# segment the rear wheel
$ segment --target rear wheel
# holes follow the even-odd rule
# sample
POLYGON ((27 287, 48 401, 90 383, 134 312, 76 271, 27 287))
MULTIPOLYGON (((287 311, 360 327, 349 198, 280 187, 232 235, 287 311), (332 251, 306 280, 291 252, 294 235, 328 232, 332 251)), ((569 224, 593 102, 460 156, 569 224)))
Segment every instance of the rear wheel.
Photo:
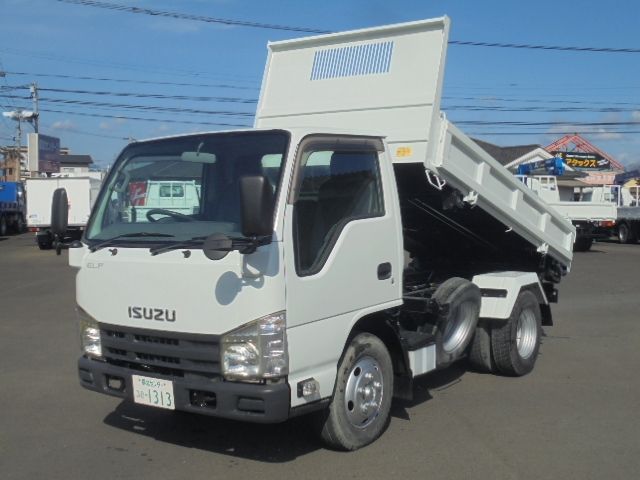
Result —
POLYGON ((377 337, 367 333, 362 333, 355 336, 347 348, 338 368, 335 392, 331 404, 322 419, 321 430, 321 438, 328 446, 341 450, 356 450, 376 440, 387 427, 393 391, 393 371, 391 358, 385 344, 377 337))
POLYGON ((637 242, 637 237, 635 233, 630 226, 626 223, 620 223, 618 226, 618 238, 620 243, 625 244, 632 244, 637 242))
POLYGON ((24 219, 22 215, 18 215, 15 220, 14 227, 15 232, 19 234, 24 232, 25 230, 25 224, 24 219))
POLYGON ((431 298, 441 305, 448 305, 448 309, 441 313, 437 321, 436 344, 437 363, 439 367, 447 366, 462 356, 473 338, 478 320, 481 300, 480 289, 474 283, 462 278, 454 277, 447 280, 440 285, 431 298))
POLYGON ((0 236, 6 236, 7 232, 7 221, 5 216, 3 215, 4 216, 0 216, 0 236))
POLYGON ((492 357, 491 348, 491 331, 489 326, 480 324, 476 328, 475 333, 469 349, 468 360, 470 366, 473 370, 484 373, 493 373, 495 370, 495 364, 492 357))
POLYGON ((573 250, 576 252, 585 252, 590 250, 593 244, 593 237, 577 236, 576 241, 575 239, 573 250))
POLYGON ((493 328, 491 334, 491 341, 493 357, 497 370, 504 375, 517 376, 525 375, 533 370, 539 351, 541 335, 541 312, 537 297, 530 291, 526 290, 520 292, 509 318, 504 324, 493 328))

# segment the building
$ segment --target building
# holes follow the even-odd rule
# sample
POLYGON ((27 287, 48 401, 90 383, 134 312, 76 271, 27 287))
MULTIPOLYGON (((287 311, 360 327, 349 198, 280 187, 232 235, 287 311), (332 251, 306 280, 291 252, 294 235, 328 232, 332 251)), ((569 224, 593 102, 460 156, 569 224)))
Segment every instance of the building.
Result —
POLYGON ((20 170, 21 158, 16 149, 5 147, 0 147, 0 153, 3 157, 0 157, 0 181, 14 182, 20 180, 20 170))
POLYGON ((515 173, 520 165, 531 163, 556 157, 562 158, 566 166, 565 178, 575 178, 579 177, 582 182, 601 185, 614 183, 616 175, 624 171, 624 166, 608 154, 577 134, 564 136, 545 147, 536 144, 520 145, 503 147, 475 139, 473 140, 503 165, 515 173))
POLYGON ((60 175, 72 174, 76 176, 88 173, 93 162, 93 161, 90 155, 77 155, 70 154, 66 155, 60 155, 60 175))

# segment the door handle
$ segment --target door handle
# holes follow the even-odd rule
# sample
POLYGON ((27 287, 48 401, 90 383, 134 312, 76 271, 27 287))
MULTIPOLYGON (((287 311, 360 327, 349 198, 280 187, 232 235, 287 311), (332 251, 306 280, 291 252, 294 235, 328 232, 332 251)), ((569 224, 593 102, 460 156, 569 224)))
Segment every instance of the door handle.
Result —
POLYGON ((377 276, 379 280, 385 280, 390 278, 391 277, 392 269, 391 263, 388 262, 384 262, 386 263, 379 264, 377 270, 377 276))

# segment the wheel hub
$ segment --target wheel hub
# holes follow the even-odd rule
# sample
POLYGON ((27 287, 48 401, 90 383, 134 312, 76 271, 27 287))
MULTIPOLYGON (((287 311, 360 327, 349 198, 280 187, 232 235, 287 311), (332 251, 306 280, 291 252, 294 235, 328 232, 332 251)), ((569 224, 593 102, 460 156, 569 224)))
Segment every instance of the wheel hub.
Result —
POLYGON ((347 381, 345 393, 345 410, 348 418, 352 425, 358 428, 365 428, 378 416, 382 403, 384 391, 382 373, 378 364, 375 359, 369 356, 366 356, 359 359, 350 371, 347 381))
POLYGON ((536 345, 538 332, 536 320, 534 313, 529 310, 523 310, 520 315, 517 323, 516 340, 516 344, 519 355, 524 359, 528 358, 533 354, 536 345))

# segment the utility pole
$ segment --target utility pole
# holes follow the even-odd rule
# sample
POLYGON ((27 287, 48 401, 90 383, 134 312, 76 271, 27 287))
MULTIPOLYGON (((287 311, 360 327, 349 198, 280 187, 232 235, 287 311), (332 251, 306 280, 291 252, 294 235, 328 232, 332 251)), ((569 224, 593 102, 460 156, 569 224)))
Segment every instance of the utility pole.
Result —
POLYGON ((36 82, 33 82, 30 86, 30 90, 34 108, 33 123, 35 133, 39 133, 39 112, 38 103, 39 99, 38 92, 38 87, 36 82))

